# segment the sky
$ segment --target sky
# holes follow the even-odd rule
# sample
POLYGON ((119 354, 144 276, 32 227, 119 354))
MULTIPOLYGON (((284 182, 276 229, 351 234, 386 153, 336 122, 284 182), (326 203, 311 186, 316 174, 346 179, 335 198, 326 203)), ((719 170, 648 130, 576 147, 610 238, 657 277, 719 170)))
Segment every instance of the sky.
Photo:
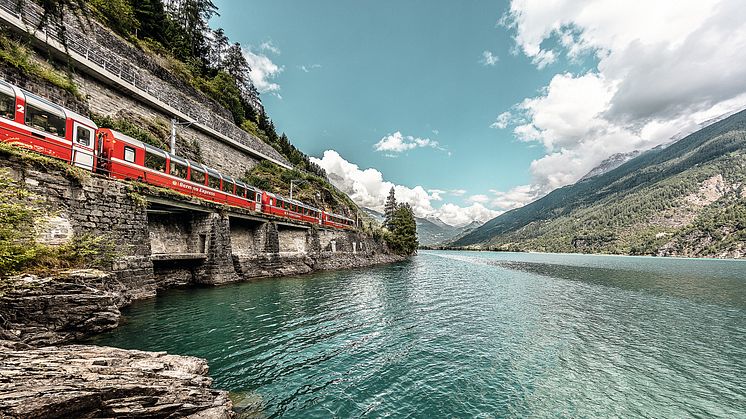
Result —
POLYGON ((327 170, 332 181, 360 205, 380 210, 392 185, 398 201, 410 203, 418 216, 434 216, 453 226, 487 220, 539 198, 554 189, 571 184, 613 154, 654 147, 708 119, 746 107, 746 23, 738 0, 623 1, 547 0, 314 0, 216 0, 220 15, 211 20, 213 28, 222 27, 233 42, 240 42, 252 69, 251 76, 278 131, 285 132, 294 144, 327 170))

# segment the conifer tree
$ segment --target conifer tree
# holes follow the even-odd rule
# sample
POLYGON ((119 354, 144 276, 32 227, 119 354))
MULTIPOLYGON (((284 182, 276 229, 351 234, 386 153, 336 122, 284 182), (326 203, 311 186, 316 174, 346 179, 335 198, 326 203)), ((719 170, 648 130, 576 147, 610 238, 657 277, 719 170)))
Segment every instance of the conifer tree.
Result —
POLYGON ((383 225, 391 231, 392 225, 391 225, 394 213, 397 209, 397 205, 395 195, 395 191, 394 187, 392 187, 387 198, 384 209, 385 220, 383 225))
POLYGON ((413 211, 409 204, 402 204, 395 208, 390 224, 390 229, 391 233, 388 240, 388 244, 393 251, 399 254, 406 255, 411 255, 415 253, 419 244, 417 238, 416 223, 413 211))

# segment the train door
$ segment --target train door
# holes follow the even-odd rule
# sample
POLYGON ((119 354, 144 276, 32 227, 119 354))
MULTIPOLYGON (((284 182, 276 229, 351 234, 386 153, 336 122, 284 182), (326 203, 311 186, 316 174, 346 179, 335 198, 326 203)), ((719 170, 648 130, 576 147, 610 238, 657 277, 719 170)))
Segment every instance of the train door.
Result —
POLYGON ((81 124, 77 122, 73 122, 72 154, 72 165, 91 171, 94 169, 95 141, 95 134, 93 129, 81 124))

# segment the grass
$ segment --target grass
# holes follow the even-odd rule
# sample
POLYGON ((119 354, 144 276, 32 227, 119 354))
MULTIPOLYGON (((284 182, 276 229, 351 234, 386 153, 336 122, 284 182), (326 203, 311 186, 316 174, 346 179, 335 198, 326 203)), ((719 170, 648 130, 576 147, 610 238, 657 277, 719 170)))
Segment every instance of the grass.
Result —
POLYGON ((0 32, 0 60, 19 70, 25 74, 38 77, 48 82, 69 92, 81 101, 86 101, 69 73, 64 72, 56 68, 50 63, 34 58, 33 54, 29 47, 18 40, 12 39, 4 33, 0 32))
POLYGON ((49 157, 25 150, 15 146, 0 142, 0 156, 20 162, 26 167, 38 169, 40 167, 47 171, 52 170, 60 172, 67 178, 76 181, 79 185, 90 178, 91 174, 87 171, 73 166, 61 160, 49 157))

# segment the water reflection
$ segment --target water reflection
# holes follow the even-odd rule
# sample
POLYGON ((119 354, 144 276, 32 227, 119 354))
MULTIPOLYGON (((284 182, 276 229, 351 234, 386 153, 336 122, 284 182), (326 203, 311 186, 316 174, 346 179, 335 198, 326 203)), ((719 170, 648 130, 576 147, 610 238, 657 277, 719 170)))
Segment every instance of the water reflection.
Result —
POLYGON ((746 310, 744 306, 746 263, 715 261, 681 261, 566 255, 424 252, 410 262, 370 269, 270 280, 209 289, 177 290, 128 308, 126 325, 98 339, 96 343, 150 350, 163 350, 208 358, 216 385, 241 393, 247 406, 261 405, 261 416, 319 417, 382 416, 445 417, 565 416, 580 417, 668 417, 701 416, 743 417, 746 398, 746 310))

